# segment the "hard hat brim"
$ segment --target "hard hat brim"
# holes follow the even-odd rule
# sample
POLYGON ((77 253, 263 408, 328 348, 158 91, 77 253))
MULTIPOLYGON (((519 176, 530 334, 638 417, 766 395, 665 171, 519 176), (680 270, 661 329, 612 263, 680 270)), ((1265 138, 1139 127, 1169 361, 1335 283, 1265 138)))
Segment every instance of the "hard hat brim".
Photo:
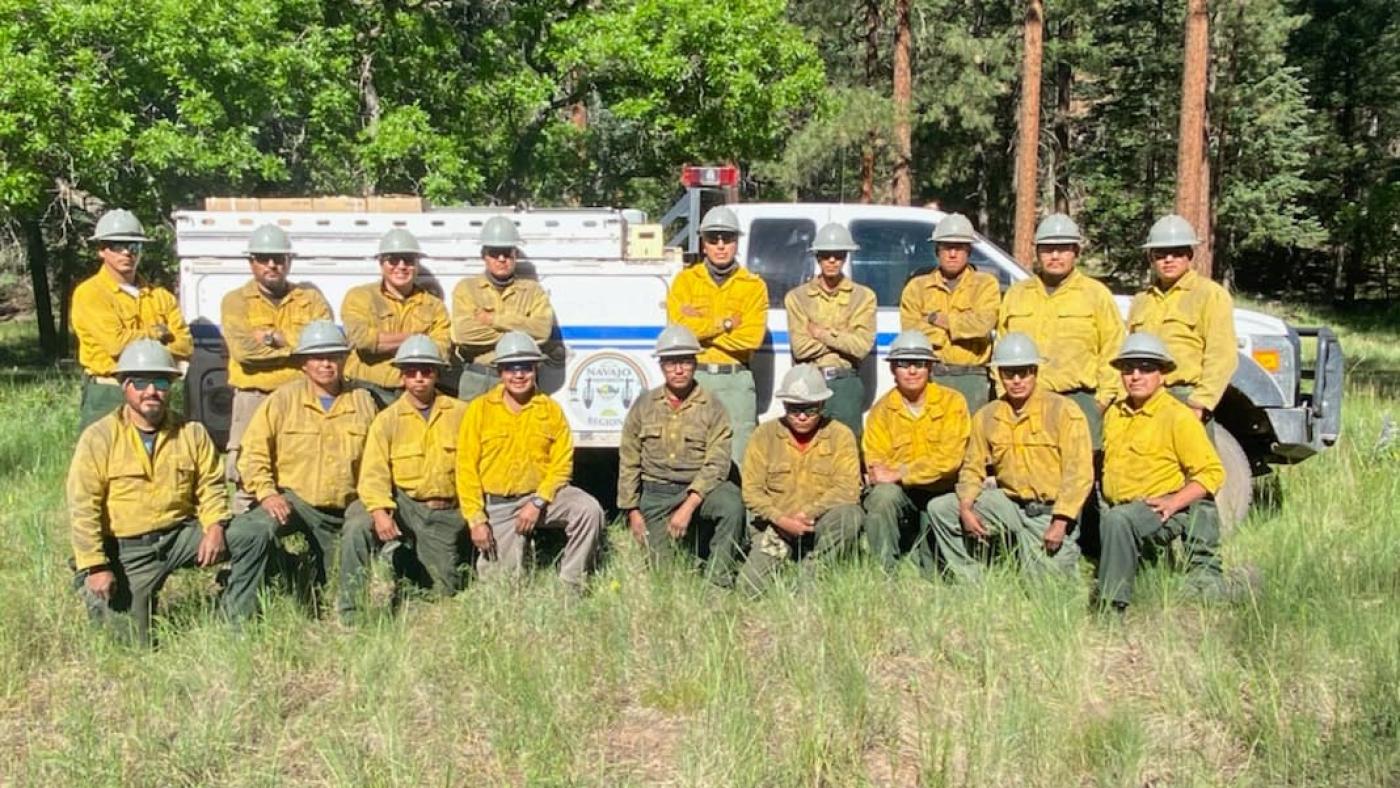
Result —
POLYGON ((659 359, 683 357, 693 357, 698 356, 701 351, 699 348, 691 349, 681 349, 673 348, 670 349, 652 352, 652 356, 659 359))
POLYGON ((90 236, 89 240, 96 242, 111 241, 119 241, 148 243, 152 240, 143 234, 133 233, 116 233, 102 236, 94 235, 90 236))
POLYGON ((934 362, 936 358, 932 353, 928 353, 917 351, 906 351, 899 353, 892 353, 887 355, 887 360, 892 362, 896 361, 907 360, 934 362))
POLYGON ((1120 354, 1111 360, 1109 364, 1116 368, 1121 362, 1146 360, 1155 362, 1162 365, 1164 371, 1171 371, 1176 368, 1176 364, 1174 360, 1170 358, 1163 358, 1158 355, 1140 352, 1130 352, 1132 353, 1120 354))
POLYGON ((947 237, 939 237, 933 236, 929 239, 935 243, 977 243, 977 238, 973 236, 959 235, 947 237))
POLYGON ((120 379, 131 376, 140 375, 158 374, 171 376, 176 378, 181 377, 182 373, 178 368, 152 365, 143 365, 134 369, 125 369, 117 370, 114 376, 120 379))
POLYGON ((1197 238, 1190 241, 1166 241, 1146 242, 1139 247, 1144 250, 1148 250, 1156 248, 1194 248, 1202 243, 1201 239, 1197 238))
POLYGON ((410 358, 394 359, 389 364, 395 368, 413 365, 429 365, 444 368, 449 366, 448 362, 441 359, 425 357, 408 357, 410 358))
POLYGON ((859 245, 825 244, 820 246, 816 245, 809 248, 809 252, 814 253, 830 251, 851 252, 859 251, 859 245))
POLYGON ((341 344, 343 345, 334 345, 318 346, 303 348, 297 348, 292 352, 292 356, 318 355, 339 354, 348 354, 351 350, 350 346, 341 344))
POLYGON ((826 401, 834 396, 834 392, 829 390, 823 394, 799 396, 785 393, 780 393, 775 395, 775 399, 783 403, 800 404, 814 404, 826 401))
POLYGON ((490 365, 493 367, 498 367, 503 364, 523 362, 540 363, 546 360, 547 357, 542 354, 514 354, 510 356, 498 358, 492 361, 490 365))
POLYGON ((988 366, 993 369, 1006 368, 1027 367, 1031 366, 1040 367, 1045 365, 1045 359, 1038 357, 1032 360, 1020 361, 1004 361, 1000 362, 994 361, 989 362, 988 366))

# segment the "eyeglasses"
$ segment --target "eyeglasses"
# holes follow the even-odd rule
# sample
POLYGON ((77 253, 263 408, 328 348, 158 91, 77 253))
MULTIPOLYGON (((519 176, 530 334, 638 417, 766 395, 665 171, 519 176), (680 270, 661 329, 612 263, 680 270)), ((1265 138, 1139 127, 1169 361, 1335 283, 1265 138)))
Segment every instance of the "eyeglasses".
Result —
POLYGON ((1190 259, 1193 255, 1193 250, 1189 247, 1174 247, 1170 248, 1155 248, 1149 251, 1153 260, 1162 260, 1168 258, 1185 258, 1190 259))
POLYGON ((806 403, 802 404, 785 404, 784 408, 786 415, 797 415, 809 417, 814 416, 822 412, 823 406, 821 403, 806 403))
POLYGON ((1002 367, 997 370, 1000 377, 1004 379, 1017 379, 1033 377, 1037 374, 1038 370, 1036 366, 1026 366, 1022 367, 1002 367))
POLYGON ((514 247, 485 247, 483 250, 483 257, 494 257, 498 258, 505 257, 510 257, 514 255, 515 251, 514 247))
POLYGON ((412 268, 417 266, 418 262, 417 257, 407 256, 384 256, 380 258, 381 264, 390 267, 405 267, 412 268))
POLYGON ((401 374, 405 377, 427 377, 437 374, 437 367, 430 365, 403 365, 399 367, 401 374))
POLYGON ((702 236, 705 242, 713 244, 728 244, 736 242, 737 238, 737 233, 728 231, 703 232, 702 236))
POLYGON ((930 362, 923 360, 895 360, 891 362, 894 369, 926 369, 930 367, 930 362))
POLYGON ((173 382, 171 378, 163 377, 139 376, 129 376, 124 379, 124 382, 132 386, 137 392, 143 392, 148 388, 153 387, 158 392, 164 393, 170 390, 173 382))
POLYGON ((1161 371, 1162 365, 1158 362, 1144 359, 1142 360, 1127 360, 1115 362, 1114 367, 1123 374, 1135 373, 1148 374, 1161 371))
POLYGON ((532 372, 535 368, 534 362, 506 362, 498 365, 498 369, 502 372, 507 373, 515 373, 532 372))
POLYGON ((143 248, 143 243, 139 241, 109 241, 102 244, 103 248, 119 253, 126 253, 135 256, 139 256, 143 248))

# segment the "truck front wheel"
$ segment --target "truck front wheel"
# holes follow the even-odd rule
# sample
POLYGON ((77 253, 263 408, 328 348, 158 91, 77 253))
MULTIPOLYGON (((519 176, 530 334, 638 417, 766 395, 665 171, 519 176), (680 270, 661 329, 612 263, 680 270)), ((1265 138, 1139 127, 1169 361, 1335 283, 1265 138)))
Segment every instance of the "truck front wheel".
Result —
POLYGON ((1251 507, 1253 481, 1250 461, 1240 443, 1222 426, 1217 423, 1213 431, 1214 443, 1225 470, 1225 479, 1223 487, 1215 497, 1221 521, 1221 538, 1225 538, 1236 526, 1244 521, 1251 507))

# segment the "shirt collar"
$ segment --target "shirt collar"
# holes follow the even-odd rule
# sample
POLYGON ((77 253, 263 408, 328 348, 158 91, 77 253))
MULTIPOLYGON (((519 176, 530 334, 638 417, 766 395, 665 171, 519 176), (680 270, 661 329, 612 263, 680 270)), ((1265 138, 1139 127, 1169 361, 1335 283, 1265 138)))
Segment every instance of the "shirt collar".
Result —
POLYGON ((1175 290, 1179 290, 1184 292, 1192 290, 1198 282, 1199 277, 1194 269, 1188 269, 1186 273, 1174 284, 1170 287, 1163 289, 1158 281, 1154 277, 1153 288, 1159 292, 1164 294, 1175 290))
POLYGON ((1164 384, 1144 403, 1140 409, 1134 410, 1126 396, 1114 404, 1124 413, 1131 416, 1137 412, 1149 417, 1157 415, 1163 406, 1163 397, 1172 397, 1164 384))
POLYGON ((853 289, 853 284, 849 276, 843 276, 838 284, 835 291, 827 291, 822 284, 820 274, 809 280, 808 289, 809 296, 830 296, 845 293, 850 293, 853 289))
MULTIPOLYGON (((104 264, 100 267, 98 274, 102 277, 107 289, 114 293, 119 292, 123 292, 123 283, 112 272, 109 267, 104 264)), ((139 291, 144 292, 149 289, 149 284, 138 274, 134 279, 132 283, 139 291)))

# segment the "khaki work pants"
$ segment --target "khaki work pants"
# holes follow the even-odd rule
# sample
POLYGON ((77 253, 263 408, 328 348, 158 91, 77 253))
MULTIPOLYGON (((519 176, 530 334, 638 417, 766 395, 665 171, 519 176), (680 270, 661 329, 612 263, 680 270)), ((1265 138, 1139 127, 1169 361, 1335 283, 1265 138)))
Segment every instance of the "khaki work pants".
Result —
MULTIPOLYGON (((563 530, 567 539, 559 569, 559 580, 572 590, 581 591, 588 573, 591 569, 598 539, 601 534, 604 514, 598 501, 579 488, 569 485, 561 489, 540 515, 535 529, 563 530)), ((534 564, 534 535, 517 534, 515 519, 517 511, 530 500, 530 495, 504 500, 487 498, 486 511, 494 542, 493 549, 479 554, 477 560, 477 571, 482 580, 505 577, 518 578, 523 572, 527 563, 534 564)))

